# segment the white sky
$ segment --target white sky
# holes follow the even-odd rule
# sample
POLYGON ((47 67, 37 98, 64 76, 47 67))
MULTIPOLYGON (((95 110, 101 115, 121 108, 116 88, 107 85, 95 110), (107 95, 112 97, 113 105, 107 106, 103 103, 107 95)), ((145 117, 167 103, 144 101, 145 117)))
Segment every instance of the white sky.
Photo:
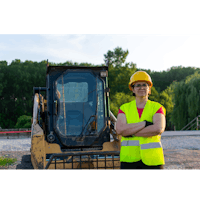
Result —
POLYGON ((166 70, 171 67, 181 65, 186 67, 191 66, 196 67, 200 67, 199 49, 200 47, 200 36, 172 36, 150 35, 118 35, 98 34, 60 35, 18 35, 14 35, 0 35, 0 60, 5 60, 9 63, 15 59, 20 59, 21 61, 30 60, 39 62, 47 59, 51 62, 55 62, 56 63, 68 61, 77 62, 86 62, 94 64, 99 64, 104 63, 104 54, 106 54, 108 50, 114 50, 117 46, 122 47, 123 50, 129 50, 129 54, 126 61, 136 63, 138 68, 149 69, 156 71, 166 70))

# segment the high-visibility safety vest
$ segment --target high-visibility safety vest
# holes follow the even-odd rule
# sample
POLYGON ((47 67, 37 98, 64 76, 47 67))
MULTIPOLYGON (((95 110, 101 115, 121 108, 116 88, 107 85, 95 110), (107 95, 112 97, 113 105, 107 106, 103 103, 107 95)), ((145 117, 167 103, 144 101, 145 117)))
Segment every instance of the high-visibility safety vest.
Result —
MULTIPOLYGON (((163 151, 160 139, 161 139, 161 135, 154 136, 148 137, 139 137, 132 135, 134 136, 126 137, 121 136, 120 162, 136 162, 140 160, 145 164, 149 166, 163 165, 165 164, 163 151)), ((166 116, 166 111, 164 107, 160 104, 156 102, 149 100, 146 103, 140 119, 139 116, 136 105, 136 100, 131 101, 131 102, 123 104, 120 108, 125 114, 126 116, 127 124, 133 123, 137 123, 141 122, 145 120, 153 123, 153 116, 162 106, 165 114, 166 116)))

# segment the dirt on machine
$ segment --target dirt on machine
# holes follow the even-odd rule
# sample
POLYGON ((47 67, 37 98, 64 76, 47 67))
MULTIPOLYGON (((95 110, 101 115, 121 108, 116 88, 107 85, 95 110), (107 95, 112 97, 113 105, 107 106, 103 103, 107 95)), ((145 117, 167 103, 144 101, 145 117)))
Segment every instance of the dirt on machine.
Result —
POLYGON ((31 136, 31 161, 34 169, 120 169, 119 157, 120 147, 120 139, 115 130, 115 126, 116 118, 110 110, 109 101, 108 72, 108 66, 95 67, 75 66, 50 66, 47 59, 46 74, 46 87, 33 87, 33 93, 34 99, 32 125, 31 136))

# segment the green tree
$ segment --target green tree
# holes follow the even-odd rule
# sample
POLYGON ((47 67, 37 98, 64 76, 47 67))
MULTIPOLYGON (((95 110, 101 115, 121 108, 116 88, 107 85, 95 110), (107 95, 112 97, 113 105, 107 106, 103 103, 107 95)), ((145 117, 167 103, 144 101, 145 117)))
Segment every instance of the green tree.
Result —
POLYGON ((109 62, 109 68, 110 66, 117 67, 121 67, 123 63, 124 65, 126 58, 127 57, 129 52, 127 51, 129 50, 124 51, 121 47, 117 47, 113 50, 115 51, 111 51, 109 50, 106 55, 105 53, 104 56, 105 60, 104 60, 106 63, 109 62))
POLYGON ((136 64, 132 63, 125 63, 127 57, 129 52, 127 51, 129 50, 124 51, 122 48, 118 47, 113 50, 115 51, 108 51, 107 54, 104 54, 104 60, 106 64, 109 63, 109 67, 108 72, 109 76, 108 76, 110 92, 110 96, 113 97, 116 93, 120 92, 124 92, 125 94, 129 94, 133 93, 129 90, 128 85, 131 76, 136 70, 136 64))
POLYGON ((0 108, 1 118, 0 126, 3 128, 13 128, 17 121, 18 117, 24 114, 27 115, 32 115, 32 104, 33 87, 38 86, 45 87, 46 65, 46 60, 44 63, 43 61, 39 63, 30 61, 21 62, 18 58, 9 65, 0 66, 1 68, 1 72, 3 75, 2 81, 3 87, 1 94, 0 108))
POLYGON ((174 102, 175 104, 172 115, 172 120, 175 125, 177 130, 181 129, 185 126, 192 120, 199 115, 200 111, 199 99, 200 91, 200 84, 199 86, 200 79, 200 75, 198 71, 193 74, 189 76, 183 81, 179 82, 175 85, 174 94, 174 102))
POLYGON ((17 119, 17 124, 16 122, 15 128, 31 128, 31 119, 32 117, 31 116, 23 115, 21 116, 17 119))
POLYGON ((111 99, 110 108, 112 113, 117 117, 118 112, 121 105, 125 103, 127 103, 134 100, 135 98, 135 97, 128 94, 122 93, 124 92, 121 92, 117 93, 114 95, 112 101, 111 99))
POLYGON ((172 102, 172 98, 170 97, 166 91, 162 91, 160 94, 159 103, 165 107, 166 111, 166 128, 167 130, 171 128, 172 128, 172 120, 171 120, 173 108, 174 107, 172 102))
POLYGON ((151 94, 149 95, 149 99, 153 101, 159 102, 160 98, 160 96, 158 92, 154 86, 151 88, 151 94))
POLYGON ((199 68, 191 67, 176 66, 172 66, 171 68, 166 71, 156 72, 158 71, 152 71, 149 69, 139 69, 139 68, 136 70, 141 70, 145 71, 151 76, 154 86, 158 92, 161 92, 167 88, 173 81, 177 81, 180 82, 181 80, 185 80, 185 78, 189 75, 191 75, 195 73, 196 71, 199 72, 200 70, 199 68))

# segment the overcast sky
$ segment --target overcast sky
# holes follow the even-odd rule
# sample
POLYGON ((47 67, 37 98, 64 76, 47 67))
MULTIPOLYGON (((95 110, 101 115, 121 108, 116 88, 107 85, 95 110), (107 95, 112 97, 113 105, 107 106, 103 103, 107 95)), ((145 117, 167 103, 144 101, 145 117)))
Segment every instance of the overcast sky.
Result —
POLYGON ((177 66, 181 65, 185 67, 191 66, 194 67, 200 67, 200 39, 199 35, 187 35, 183 36, 163 35, 158 35, 142 34, 138 35, 128 34, 66 34, 62 35, 48 34, 49 35, 41 34, 0 34, 0 60, 5 60, 9 63, 16 59, 20 59, 21 61, 30 60, 39 62, 47 59, 51 62, 55 62, 56 63, 68 61, 77 62, 86 62, 94 64, 100 64, 104 63, 104 54, 106 54, 108 50, 112 50, 119 46, 124 50, 128 49, 129 54, 125 62, 131 62, 136 63, 138 68, 149 69, 156 71, 166 70, 173 66, 177 66))

